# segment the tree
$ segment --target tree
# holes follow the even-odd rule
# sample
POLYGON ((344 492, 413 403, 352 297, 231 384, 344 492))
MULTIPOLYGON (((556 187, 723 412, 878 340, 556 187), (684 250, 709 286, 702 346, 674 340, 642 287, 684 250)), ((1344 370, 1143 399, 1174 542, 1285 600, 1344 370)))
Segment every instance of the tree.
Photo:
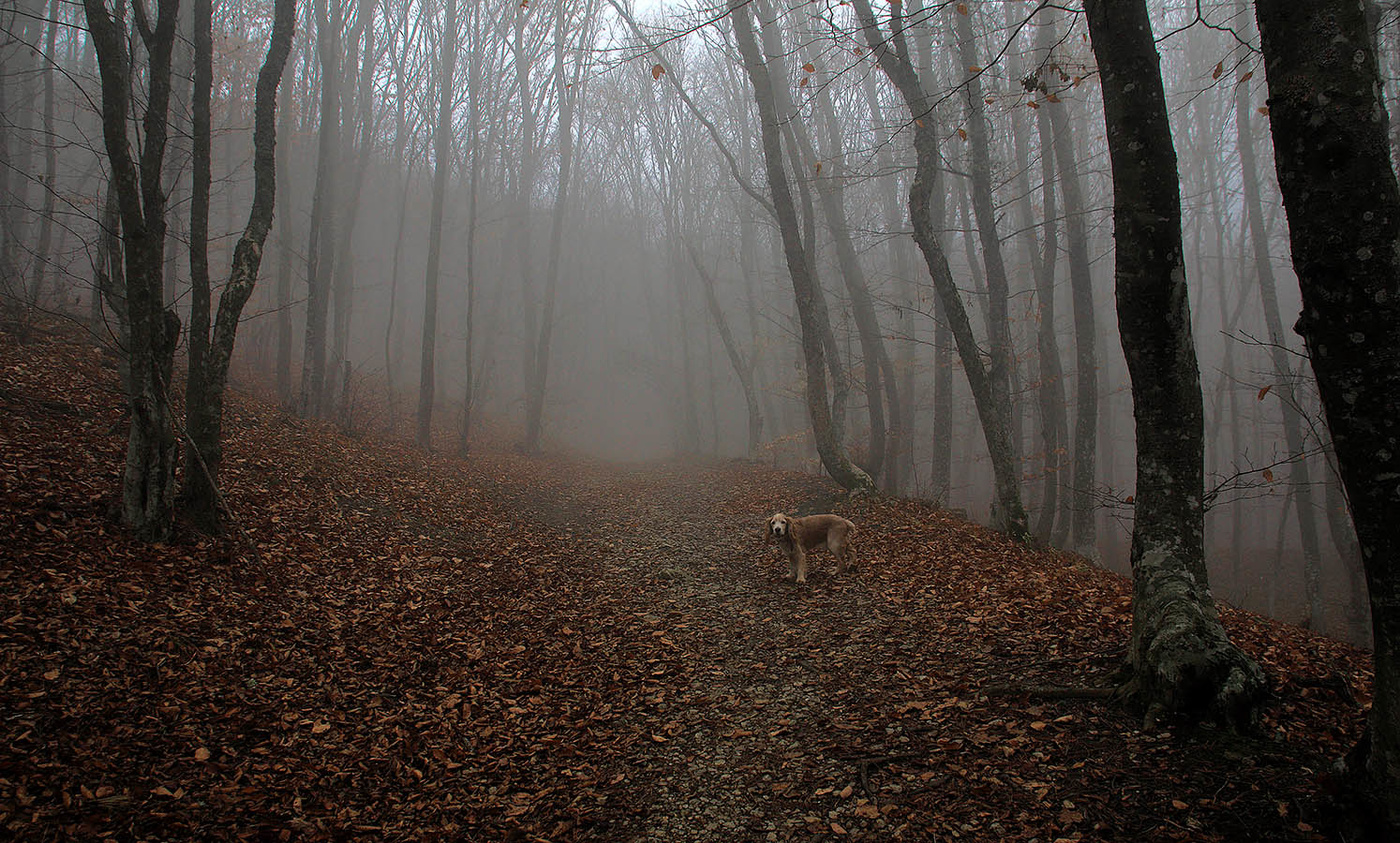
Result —
POLYGON ((1158 711, 1175 711, 1238 725, 1251 724, 1266 684, 1262 669, 1228 640, 1211 596, 1204 557, 1203 406, 1191 328, 1183 254, 1179 182, 1157 53, 1145 1, 1085 0, 1091 43, 1100 73, 1114 189, 1115 280, 1119 330, 1131 380, 1137 444, 1135 514, 1130 557, 1133 571, 1133 628, 1128 657, 1131 676, 1122 693, 1147 707, 1149 719, 1158 711))
POLYGON ((1400 571, 1396 563, 1400 548, 1395 529, 1400 511, 1400 365, 1400 191, 1390 158, 1377 60, 1361 4, 1331 0, 1305 2, 1257 1, 1256 8, 1269 92, 1268 104, 1278 178, 1289 223, 1291 248, 1304 306, 1295 329, 1303 337, 1313 368, 1361 550, 1372 610, 1375 675, 1374 696, 1367 735, 1348 761, 1386 830, 1377 837, 1395 839, 1400 833, 1400 571))
MULTIPOLYGON (((1253 112, 1248 106, 1246 84, 1235 85, 1235 117, 1241 168, 1241 179, 1249 230, 1269 341, 1269 350, 1274 369, 1274 391, 1280 401, 1288 456, 1291 460, 1289 472, 1303 554, 1304 588, 1308 606, 1308 627, 1319 630, 1323 621, 1323 607, 1321 585, 1321 560, 1313 486, 1305 449, 1305 419, 1300 408, 1293 369, 1284 333, 1263 210, 1254 147, 1254 133, 1250 122, 1253 112)), ((1237 5, 1240 20, 1247 21, 1247 6, 1240 0, 1237 5)))
POLYGON ((168 129, 172 50, 175 39, 178 0, 159 0, 155 22, 150 20, 142 3, 133 6, 136 30, 148 56, 140 76, 134 75, 123 2, 110 13, 103 0, 83 0, 89 29, 97 53, 102 93, 102 129, 120 212, 125 262, 125 304, 129 340, 125 350, 129 373, 126 384, 130 423, 122 489, 122 521, 142 539, 158 541, 168 538, 173 528, 174 474, 178 453, 172 425, 169 389, 180 324, 179 317, 162 303, 167 202, 161 176, 168 129), (145 92, 141 144, 133 143, 128 123, 137 116, 133 93, 137 78, 144 78, 145 92), (141 150, 139 160, 132 159, 133 148, 141 150))
POLYGON ((934 230, 930 196, 941 165, 932 101, 914 66, 905 32, 907 25, 898 5, 892 6, 890 35, 886 36, 878 24, 868 0, 855 0, 854 6, 867 43, 885 74, 899 91, 914 122, 916 171, 909 193, 909 211, 915 239, 925 257, 972 392, 992 462, 996 491, 994 503, 1006 532, 1019 539, 1029 538, 1028 520, 1020 497, 1020 474, 1011 440, 1011 408, 1005 367, 988 366, 979 347, 946 257, 934 230))
MULTIPOLYGON (((192 316, 190 331, 191 356, 186 403, 188 440, 185 494, 193 522, 212 532, 219 527, 217 481, 222 455, 222 411, 229 367, 242 311, 255 286, 274 212, 276 193, 276 122, 277 92, 291 46, 295 24, 295 0, 276 0, 268 50, 257 79, 254 110, 254 193, 248 220, 234 250, 228 282, 221 293, 211 338, 209 331, 209 278, 206 258, 201 282, 192 270, 192 283, 203 285, 203 317, 192 316), (197 344, 200 349, 197 359, 193 351, 197 344)), ((211 92, 212 26, 209 0, 196 0, 194 121, 196 158, 195 189, 195 211, 203 205, 203 222, 207 224, 209 193, 209 101, 211 92)), ((207 233, 191 243, 192 267, 195 254, 205 252, 207 233)), ((196 230, 192 213, 192 237, 196 230)))
POLYGON ((817 449, 825 468, 835 481, 849 490, 871 490, 874 484, 868 474, 850 462, 833 433, 831 410, 827 403, 826 362, 821 328, 816 310, 818 294, 807 249, 815 244, 804 245, 795 206, 783 161, 781 129, 773 92, 773 83, 757 42, 749 9, 744 0, 730 0, 730 14, 737 42, 754 91, 759 112, 763 154, 774 207, 779 224, 784 254, 797 304, 806 374, 806 400, 817 449))
POLYGON ((435 357, 437 321, 438 287, 441 261, 443 216, 447 181, 453 162, 452 139, 452 109, 454 98, 453 79, 457 55, 458 37, 456 0, 446 0, 441 46, 442 50, 438 76, 438 117, 434 137, 434 171, 425 288, 416 437, 419 448, 428 449, 431 444, 431 421, 435 391, 435 357))
POLYGON ((325 411, 326 343, 326 326, 329 310, 332 265, 335 253, 336 183, 338 172, 340 115, 341 37, 344 20, 344 6, 335 2, 333 13, 328 13, 325 0, 314 0, 313 8, 317 24, 317 46, 321 75, 320 123, 318 133, 318 151, 315 186, 313 194, 307 258, 307 307, 300 402, 300 411, 304 416, 319 417, 325 411))

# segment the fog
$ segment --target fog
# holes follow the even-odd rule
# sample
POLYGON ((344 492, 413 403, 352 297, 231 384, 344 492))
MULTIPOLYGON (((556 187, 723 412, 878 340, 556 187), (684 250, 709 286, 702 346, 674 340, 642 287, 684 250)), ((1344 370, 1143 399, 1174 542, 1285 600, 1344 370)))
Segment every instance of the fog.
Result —
MULTIPOLYGON (((769 191, 753 89, 723 7, 657 1, 637 4, 635 29, 609 0, 470 3, 456 0, 302 3, 279 98, 277 211, 257 287, 240 326, 234 383, 274 391, 291 411, 328 418, 353 435, 411 434, 422 383, 424 342, 432 343, 434 448, 471 448, 515 448, 527 442, 531 391, 542 394, 540 451, 610 460, 743 459, 817 473, 794 288, 774 218, 759 200, 769 191), (304 379, 309 265, 319 259, 330 294, 324 394, 308 402, 304 379), (435 331, 424 337, 435 177, 445 173, 435 331), (450 83, 448 156, 435 143, 448 39, 458 44, 450 83), (749 369, 761 430, 753 431, 741 373, 749 369), (322 109, 329 67, 340 92, 334 108, 322 109)), ((979 341, 990 336, 986 243, 974 206, 973 120, 985 120, 996 231, 1008 276, 1014 434, 1027 508, 1037 522, 1048 484, 1057 486, 1058 523, 1067 524, 1074 491, 1087 492, 1095 527, 1082 545, 1062 534, 1060 542, 1125 572, 1134 482, 1132 401, 1114 313, 1112 203, 1102 106, 1083 18, 1024 2, 927 4, 906 0, 910 36, 941 135, 940 238, 979 341), (1072 489, 1079 367, 1069 261, 1077 226, 1089 259, 1097 402, 1092 489, 1072 489), (1041 397, 1052 385, 1070 434, 1047 446, 1041 397), (1044 166, 1047 138, 1067 135, 1073 167, 1044 166), (1063 375, 1055 378, 1037 333, 1048 319, 1063 375), (958 24, 971 23, 973 65, 960 54, 958 24), (1050 266, 1051 302, 1036 289, 1036 266, 1050 266), (1083 210, 1067 212, 1066 178, 1076 183, 1083 210), (983 117, 965 94, 975 79, 983 117)), ((1302 342, 1290 331, 1300 306, 1273 164, 1257 33, 1237 3, 1152 3, 1179 167, 1193 327, 1205 401, 1208 565, 1217 597, 1295 623, 1308 618, 1300 524, 1316 525, 1325 611, 1314 623, 1329 634, 1364 642, 1368 624, 1357 556, 1302 342), (1255 253, 1247 193, 1257 183, 1267 255, 1255 253), (1290 406, 1301 422, 1302 447, 1290 446, 1283 424, 1290 406), (1276 305, 1260 286, 1265 265, 1275 279, 1276 305), (1283 336, 1270 339, 1268 308, 1280 315, 1283 336), (1307 495, 1294 484, 1298 465, 1308 470, 1307 495), (1286 373, 1270 351, 1285 345, 1286 373)), ((840 237, 849 238, 903 402, 880 483, 893 492, 938 501, 986 524, 993 490, 987 443, 908 218, 913 118, 872 57, 845 2, 754 2, 768 65, 790 105, 780 114, 811 266, 824 292, 846 394, 843 444, 859 463, 872 445, 866 358, 840 237), (847 233, 836 233, 823 191, 837 195, 847 233)), ((94 289, 109 166, 102 149, 96 60, 81 4, 14 0, 1 11, 0 273, 7 320, 50 314, 88 321, 107 342, 119 341, 94 289)), ((253 86, 270 32, 271 2, 226 2, 214 5, 213 174, 210 258, 216 284, 224 278, 251 199, 253 86)), ((188 319, 192 55, 189 37, 176 44, 166 183, 170 202, 165 294, 188 319)), ((1398 70, 1393 18, 1376 29, 1385 69, 1398 70)))

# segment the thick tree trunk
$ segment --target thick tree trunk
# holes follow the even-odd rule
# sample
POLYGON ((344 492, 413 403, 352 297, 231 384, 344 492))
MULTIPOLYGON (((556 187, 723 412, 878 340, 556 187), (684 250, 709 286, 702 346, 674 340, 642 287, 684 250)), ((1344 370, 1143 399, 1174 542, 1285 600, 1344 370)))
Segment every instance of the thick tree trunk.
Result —
POLYGON ((871 490, 875 486, 869 475, 850 462, 833 436, 831 414, 827 401, 824 352, 815 312, 816 293, 807 255, 801 240, 798 221, 783 161, 778 116, 772 93, 773 83, 758 47, 748 6, 743 0, 730 0, 730 14, 741 53, 753 86, 761 120, 762 145, 766 170, 780 226, 784 254, 793 286, 800 323, 806 374, 806 398, 817 450, 828 473, 845 488, 851 490, 871 490))
POLYGON ((439 93, 438 114, 434 144, 434 177, 431 203, 420 364, 419 399, 417 413, 416 440, 419 447, 427 451, 431 446, 431 421, 435 397, 435 359, 437 324, 437 301, 441 262, 443 217, 447 180, 452 167, 452 106, 455 93, 453 82, 457 53, 456 0, 446 0, 446 12, 442 43, 442 53, 438 76, 439 93))
POLYGON ((1006 531, 1017 539, 1029 539, 1027 519, 1020 495, 1020 474, 1011 440, 1010 398, 1005 388, 1007 379, 993 377, 978 346, 959 291, 933 227, 930 199, 936 172, 942 167, 931 99, 927 95, 910 60, 902 19, 895 15, 896 30, 887 39, 876 22, 868 0, 854 0, 867 43, 887 75, 901 94, 914 120, 914 141, 917 163, 908 201, 915 239, 925 257, 947 319, 974 398, 991 459, 995 485, 995 508, 1006 531))
POLYGON ((1303 312, 1295 328, 1303 337, 1313 366, 1342 478, 1348 496, 1368 582, 1373 624, 1375 679, 1368 734, 1369 752, 1354 756, 1368 795, 1391 840, 1400 836, 1400 544, 1395 528, 1400 516, 1400 360, 1400 196, 1387 142, 1385 113, 1376 59, 1360 3, 1329 0, 1303 3, 1259 0, 1256 7, 1268 82, 1270 115, 1278 178, 1290 226, 1292 252, 1303 298, 1303 312))
POLYGON ((1105 116, 1113 178, 1116 295, 1120 334, 1131 378, 1137 442, 1137 482, 1131 557, 1134 587, 1132 639, 1128 653, 1132 676, 1124 692, 1150 712, 1173 711, 1241 726, 1251 724, 1267 684, 1261 668, 1228 640, 1210 593, 1203 548, 1203 406, 1191 328, 1183 256, 1178 172, 1154 40, 1145 1, 1085 0, 1090 36, 1103 84, 1105 116))
MULTIPOLYGON (((220 297, 212 338, 208 340, 198 368, 191 362, 190 393, 186 398, 188 443, 186 472, 188 511, 195 524, 213 533, 219 526, 218 478, 222 455, 222 412, 228 373, 241 314, 256 284, 266 240, 274 213, 276 188, 276 116, 277 92, 292 40, 295 23, 295 0, 277 0, 268 50, 256 84, 254 115, 254 194, 247 224, 234 250, 229 279, 220 297)), ((211 45, 210 19, 201 12, 195 20, 196 60, 196 131, 202 127, 207 145, 209 122, 198 117, 201 99, 207 113, 209 92, 211 45)))
POLYGON ((129 327, 127 391, 131 422, 122 488, 122 521, 141 538, 158 542, 169 537, 173 528, 174 473, 178 450, 172 430, 169 388, 180 322, 175 313, 164 307, 162 295, 165 236, 165 192, 161 177, 168 129, 171 68, 178 0, 160 0, 154 27, 138 5, 136 25, 147 54, 145 110, 141 117, 143 133, 139 163, 131 158, 132 145, 127 124, 132 112, 132 65, 127 51, 128 35, 125 20, 111 17, 102 0, 84 0, 89 29, 97 51, 102 85, 103 133, 120 210, 124 244, 126 287, 125 304, 129 327))

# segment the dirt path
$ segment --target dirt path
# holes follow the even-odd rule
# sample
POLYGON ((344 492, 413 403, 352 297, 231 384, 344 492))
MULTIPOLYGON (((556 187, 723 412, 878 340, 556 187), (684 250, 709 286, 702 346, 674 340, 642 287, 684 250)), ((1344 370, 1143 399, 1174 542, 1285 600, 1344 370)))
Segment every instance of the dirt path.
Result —
POLYGON ((828 554, 816 556, 810 583, 802 587, 781 579, 786 570, 776 551, 759 540, 765 512, 747 512, 736 504, 736 475, 720 467, 668 467, 580 478, 564 508, 575 510, 577 529, 599 529, 613 549, 604 562, 600 591, 624 595, 623 603, 669 656, 658 660, 657 678, 668 682, 647 698, 649 708, 630 714, 631 725, 648 735, 628 773, 636 822, 624 835, 645 840, 774 840, 860 824, 882 837, 892 831, 868 798, 879 786, 860 779, 861 759, 880 755, 840 738, 862 728, 860 683, 849 683, 833 669, 831 656, 850 656, 862 645, 849 630, 880 627, 879 611, 858 574, 837 579, 828 554))

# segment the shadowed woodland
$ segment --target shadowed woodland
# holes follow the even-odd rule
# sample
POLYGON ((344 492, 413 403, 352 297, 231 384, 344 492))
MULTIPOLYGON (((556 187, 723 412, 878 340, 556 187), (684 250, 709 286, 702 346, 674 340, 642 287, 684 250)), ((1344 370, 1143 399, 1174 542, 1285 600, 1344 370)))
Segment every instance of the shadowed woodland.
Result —
POLYGON ((975 839, 1386 840, 1400 831, 1400 693, 1395 548, 1400 263, 1395 76, 1400 75, 1400 9, 1390 2, 781 2, 285 0, 16 0, 0 10, 0 639, 4 708, 0 824, 20 839, 975 839), (760 530, 776 511, 841 514, 857 524, 855 571, 816 553, 809 583, 795 585, 760 530))

